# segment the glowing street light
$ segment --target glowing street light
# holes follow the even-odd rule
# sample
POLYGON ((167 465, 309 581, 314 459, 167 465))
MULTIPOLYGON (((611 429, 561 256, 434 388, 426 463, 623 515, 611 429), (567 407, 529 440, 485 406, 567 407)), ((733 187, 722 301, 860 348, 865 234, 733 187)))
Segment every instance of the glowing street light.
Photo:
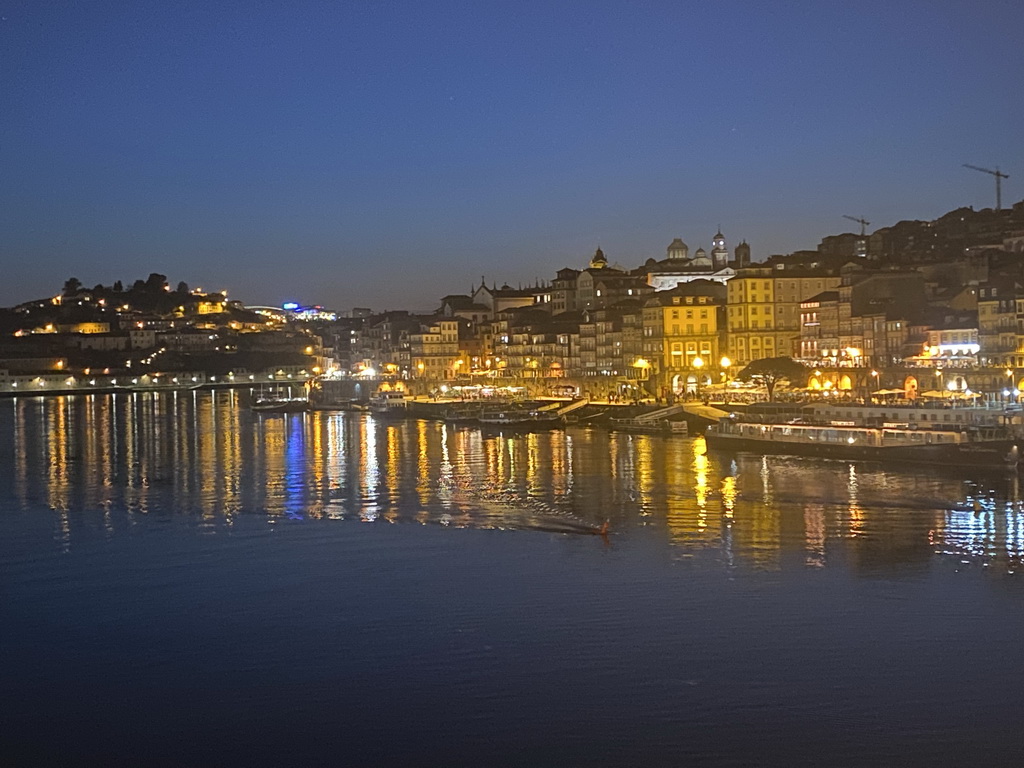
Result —
POLYGON ((733 362, 726 356, 722 356, 719 362, 720 370, 721 368, 720 378, 721 382, 727 385, 729 382, 729 369, 733 362))
POLYGON ((643 379, 649 378, 649 372, 652 364, 644 358, 640 357, 634 362, 633 366, 639 370, 638 378, 643 379))

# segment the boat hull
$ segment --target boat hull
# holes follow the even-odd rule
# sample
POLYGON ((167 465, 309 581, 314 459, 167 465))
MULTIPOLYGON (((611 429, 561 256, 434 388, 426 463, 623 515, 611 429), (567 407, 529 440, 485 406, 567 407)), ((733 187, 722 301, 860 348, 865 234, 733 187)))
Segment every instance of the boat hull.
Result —
POLYGON ((763 455, 790 455, 845 460, 866 461, 997 468, 1016 468, 1019 460, 1019 441, 1011 439, 949 444, 878 446, 821 442, 815 443, 781 440, 763 440, 740 436, 716 433, 712 428, 705 436, 708 448, 717 451, 763 455))
POLYGON ((277 402, 255 403, 251 406, 251 410, 258 413, 298 413, 310 410, 309 402, 277 402))
POLYGON ((671 435, 684 437, 688 436, 688 426, 686 422, 659 421, 655 422, 640 422, 628 419, 623 420, 612 419, 609 426, 611 431, 617 431, 640 434, 671 435))
POLYGON ((565 426, 559 418, 527 418, 523 419, 509 418, 488 418, 482 417, 477 420, 478 425, 485 429, 499 431, 543 431, 561 428, 565 426))

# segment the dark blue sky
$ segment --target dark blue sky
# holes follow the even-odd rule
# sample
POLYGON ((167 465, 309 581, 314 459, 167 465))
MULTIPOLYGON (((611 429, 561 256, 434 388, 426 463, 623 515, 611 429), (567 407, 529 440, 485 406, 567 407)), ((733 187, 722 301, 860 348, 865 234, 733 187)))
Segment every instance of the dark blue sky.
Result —
POLYGON ((960 205, 992 206, 995 192, 990 177, 961 168, 964 162, 1008 171, 1003 201, 1020 200, 1024 122, 1024 2, 744 3, 508 2, 123 2, 46 2, 23 0, 0 5, 0 306, 55 292, 72 274, 88 285, 145 277, 151 270, 250 302, 273 303, 294 299, 338 307, 432 309, 444 293, 466 290, 481 277, 515 284, 550 278, 560 266, 583 266, 597 244, 625 267, 660 257, 674 236, 706 249, 720 224, 730 246, 748 239, 755 258, 817 245, 822 236, 850 229, 842 214, 863 215, 877 228, 904 218, 932 218, 960 205))

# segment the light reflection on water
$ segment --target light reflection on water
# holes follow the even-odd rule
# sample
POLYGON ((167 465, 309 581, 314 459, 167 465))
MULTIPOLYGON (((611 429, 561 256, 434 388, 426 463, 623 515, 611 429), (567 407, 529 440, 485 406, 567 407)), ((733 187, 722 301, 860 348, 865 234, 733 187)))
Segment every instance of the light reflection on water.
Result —
POLYGON ((1023 629, 1019 567, 1024 530, 1015 480, 956 476, 944 471, 890 472, 869 465, 705 454, 703 440, 575 430, 505 436, 424 421, 383 422, 361 414, 254 415, 224 392, 0 401, 0 647, 11 662, 0 668, 0 688, 16 706, 0 708, 0 764, 150 764, 157 754, 169 765, 349 765, 927 765, 1020 763, 1019 694, 1023 680, 1012 660, 1023 629), (608 542, 594 534, 606 519, 612 523, 608 542))
POLYGON ((706 453, 703 440, 621 434, 583 428, 523 435, 492 434, 425 421, 387 422, 352 413, 258 416, 244 409, 231 391, 17 399, 0 402, 0 429, 9 434, 2 491, 5 506, 53 516, 55 541, 66 550, 84 530, 100 528, 111 537, 150 517, 191 519, 210 534, 230 529, 239 515, 261 516, 268 521, 322 519, 589 533, 610 520, 613 544, 641 528, 660 530, 677 557, 710 554, 723 564, 775 569, 791 564, 825 568, 837 557, 867 568, 903 567, 947 556, 1013 571, 1019 566, 1024 541, 1024 523, 1016 478, 951 476, 938 470, 887 471, 875 466, 784 458, 730 457, 706 453))

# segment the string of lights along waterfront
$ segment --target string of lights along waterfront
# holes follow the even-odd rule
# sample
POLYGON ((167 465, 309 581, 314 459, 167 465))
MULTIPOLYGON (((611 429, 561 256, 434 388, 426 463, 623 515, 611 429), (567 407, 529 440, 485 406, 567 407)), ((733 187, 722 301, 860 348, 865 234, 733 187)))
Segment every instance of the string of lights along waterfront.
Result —
POLYGON ((995 764, 1018 747, 1020 671, 1011 661, 1022 629, 1024 514, 1016 473, 919 468, 909 472, 866 463, 714 454, 699 436, 625 434, 585 426, 516 434, 421 419, 383 419, 360 412, 253 413, 234 390, 10 398, 0 402, 0 619, 5 657, 0 682, 11 705, 0 714, 5 754, 49 764, 73 753, 72 763, 338 762, 352 764, 624 765, 642 744, 646 762, 787 765, 943 764, 952 754, 995 764), (971 729, 960 727, 964 707, 973 712, 971 729), (62 740, 43 740, 59 721, 62 740))

